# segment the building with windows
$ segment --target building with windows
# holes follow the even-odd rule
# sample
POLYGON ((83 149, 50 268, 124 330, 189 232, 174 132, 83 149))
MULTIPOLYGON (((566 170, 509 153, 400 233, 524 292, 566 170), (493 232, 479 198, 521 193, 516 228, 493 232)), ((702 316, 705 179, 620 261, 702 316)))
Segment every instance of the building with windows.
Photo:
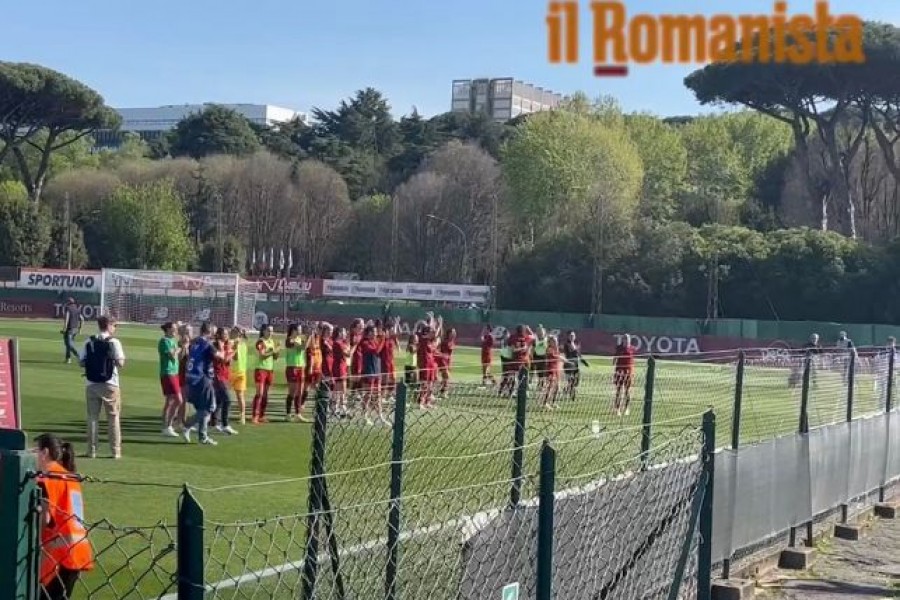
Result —
POLYGON ((484 113, 489 115, 496 121, 503 122, 521 115, 557 108, 564 99, 563 95, 534 85, 510 78, 483 78, 479 79, 454 80, 452 86, 451 112, 484 113))
MULTIPOLYGON (((115 148, 121 143, 123 134, 129 132, 137 134, 147 142, 159 138, 172 129, 185 117, 202 111, 213 103, 197 104, 171 105, 147 108, 126 108, 116 109, 123 120, 117 131, 101 130, 94 133, 95 145, 100 148, 115 148)), ((304 113, 277 106, 252 104, 221 104, 223 106, 239 113, 253 123, 266 126, 271 126, 298 118, 308 123, 308 116, 304 113)))

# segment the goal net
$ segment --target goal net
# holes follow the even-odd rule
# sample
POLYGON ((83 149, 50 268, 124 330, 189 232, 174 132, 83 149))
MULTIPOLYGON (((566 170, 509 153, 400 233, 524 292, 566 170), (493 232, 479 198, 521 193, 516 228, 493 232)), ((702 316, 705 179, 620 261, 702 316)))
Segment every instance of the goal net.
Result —
POLYGON ((249 329, 253 327, 256 302, 257 284, 244 280, 236 274, 171 272, 112 269, 102 269, 100 306, 102 314, 109 315, 122 322, 162 324, 167 321, 181 321, 195 324, 207 321, 220 326, 238 325, 249 329))

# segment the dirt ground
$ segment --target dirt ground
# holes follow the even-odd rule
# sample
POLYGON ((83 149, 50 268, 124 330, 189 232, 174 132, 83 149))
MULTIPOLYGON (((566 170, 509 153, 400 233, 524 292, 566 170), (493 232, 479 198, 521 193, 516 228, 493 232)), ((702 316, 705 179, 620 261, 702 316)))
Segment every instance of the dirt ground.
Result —
POLYGON ((871 519, 861 540, 853 542, 835 539, 820 543, 818 547, 818 557, 812 569, 799 575, 795 572, 778 570, 767 575, 758 588, 756 597, 765 600, 877 600, 889 598, 900 598, 900 519, 890 520, 871 519))

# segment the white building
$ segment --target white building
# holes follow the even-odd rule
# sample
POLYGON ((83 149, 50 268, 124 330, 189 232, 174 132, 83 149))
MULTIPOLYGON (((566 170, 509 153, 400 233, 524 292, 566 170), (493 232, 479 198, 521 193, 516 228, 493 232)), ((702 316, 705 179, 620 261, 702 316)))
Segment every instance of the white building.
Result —
POLYGON ((452 84, 451 112, 466 112, 472 114, 482 112, 488 114, 496 121, 503 122, 521 115, 557 108, 564 99, 563 95, 531 84, 510 78, 482 78, 478 79, 454 80, 452 84))
MULTIPOLYGON (((136 133, 143 139, 148 141, 162 137, 166 133, 174 129, 178 122, 191 115, 201 112, 213 103, 199 104, 169 105, 159 107, 114 109, 120 114, 122 121, 118 131, 104 130, 95 132, 94 136, 97 147, 115 147, 121 143, 122 135, 127 132, 136 133)), ((220 104, 246 117, 252 123, 260 125, 271 126, 298 118, 304 122, 308 122, 308 115, 291 109, 270 105, 246 104, 220 104)))

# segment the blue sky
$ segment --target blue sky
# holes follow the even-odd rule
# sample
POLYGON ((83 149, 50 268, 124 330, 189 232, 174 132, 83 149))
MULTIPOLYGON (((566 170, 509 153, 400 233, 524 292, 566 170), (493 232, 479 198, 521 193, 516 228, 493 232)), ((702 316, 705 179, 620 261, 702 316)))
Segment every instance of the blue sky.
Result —
MULTIPOLYGON (((688 114, 700 111, 681 81, 689 69, 666 66, 635 67, 628 78, 616 80, 593 78, 588 52, 589 2, 582 0, 582 63, 575 66, 556 66, 546 63, 545 0, 333 0, 322 2, 306 0, 158 0, 138 2, 127 0, 49 0, 42 2, 11 2, 4 6, 4 32, 0 39, 0 56, 3 60, 30 61, 73 75, 101 92, 111 106, 124 107, 211 101, 269 103, 307 111, 311 106, 332 107, 361 87, 373 86, 387 94, 397 116, 409 112, 414 105, 427 116, 448 110, 452 79, 485 76, 513 76, 566 94, 580 89, 591 95, 615 95, 627 110, 644 110, 664 115, 688 114)), ((628 12, 711 13, 727 8, 737 13, 771 13, 772 0, 626 0, 628 12)), ((832 13, 854 12, 865 18, 900 24, 900 4, 894 0, 832 0, 832 13)), ((812 11, 813 0, 789 0, 789 12, 812 11)))

